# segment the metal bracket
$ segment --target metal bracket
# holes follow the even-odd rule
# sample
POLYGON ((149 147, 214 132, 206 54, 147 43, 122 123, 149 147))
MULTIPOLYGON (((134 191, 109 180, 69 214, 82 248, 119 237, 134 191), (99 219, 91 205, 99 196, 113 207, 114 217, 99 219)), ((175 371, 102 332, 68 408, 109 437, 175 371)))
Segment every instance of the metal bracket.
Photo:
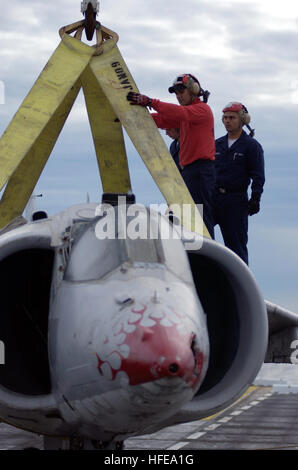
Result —
POLYGON ((92 40, 97 24, 96 19, 96 15, 98 14, 99 10, 99 2, 96 0, 91 1, 87 0, 86 0, 81 3, 81 12, 84 14, 85 18, 85 30, 86 36, 88 40, 92 40))
POLYGON ((90 2, 91 6, 92 5, 94 13, 98 14, 99 12, 99 1, 95 0, 83 0, 81 3, 81 12, 84 14, 86 11, 90 2))
MULTIPOLYGON (((119 40, 119 36, 114 32, 103 26, 96 20, 95 25, 97 43, 94 47, 95 51, 93 55, 96 56, 102 54, 103 50, 103 42, 110 40, 116 44, 119 40)), ((64 34, 70 35, 75 32, 75 38, 81 41, 82 34, 84 29, 86 30, 86 25, 85 20, 83 20, 60 28, 59 33, 60 37, 63 38, 64 34)))

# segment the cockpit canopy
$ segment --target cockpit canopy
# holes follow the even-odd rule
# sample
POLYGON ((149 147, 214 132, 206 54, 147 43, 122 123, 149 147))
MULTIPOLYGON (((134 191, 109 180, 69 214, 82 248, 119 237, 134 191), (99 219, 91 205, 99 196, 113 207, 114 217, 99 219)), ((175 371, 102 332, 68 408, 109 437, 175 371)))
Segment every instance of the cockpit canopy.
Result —
POLYGON ((72 235, 73 243, 67 268, 64 277, 65 281, 87 281, 101 279, 122 265, 131 266, 140 266, 145 264, 153 267, 158 264, 163 266, 185 281, 192 282, 187 255, 176 228, 161 214, 141 206, 135 206, 139 209, 132 216, 129 212, 129 206, 117 206, 110 209, 104 214, 95 218, 92 222, 75 224, 72 235))

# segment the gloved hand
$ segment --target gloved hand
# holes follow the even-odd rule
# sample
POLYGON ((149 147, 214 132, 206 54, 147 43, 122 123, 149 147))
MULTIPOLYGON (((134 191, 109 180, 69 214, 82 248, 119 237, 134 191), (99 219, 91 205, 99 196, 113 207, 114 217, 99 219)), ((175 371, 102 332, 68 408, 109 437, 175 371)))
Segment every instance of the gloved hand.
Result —
POLYGON ((261 196, 260 193, 253 193, 251 194, 251 198, 248 202, 248 213, 250 216, 255 214, 259 212, 260 208, 260 200, 261 196))
POLYGON ((129 103, 132 105, 139 105, 144 107, 148 106, 151 107, 151 98, 148 97, 144 95, 134 92, 129 92, 127 95, 127 100, 131 102, 129 103))

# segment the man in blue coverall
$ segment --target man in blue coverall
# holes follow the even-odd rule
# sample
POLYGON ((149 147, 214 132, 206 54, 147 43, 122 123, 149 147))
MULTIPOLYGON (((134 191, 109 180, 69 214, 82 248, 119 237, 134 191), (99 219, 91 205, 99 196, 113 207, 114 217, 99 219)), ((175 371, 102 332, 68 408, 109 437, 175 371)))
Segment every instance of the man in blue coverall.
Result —
POLYGON ((248 217, 259 212, 261 196, 265 180, 264 167, 264 156, 262 147, 253 137, 254 133, 249 126, 250 117, 245 106, 237 102, 228 104, 223 110, 222 121, 227 131, 226 135, 216 140, 215 166, 216 170, 216 187, 214 197, 214 222, 219 225, 226 246, 236 253, 248 265, 248 252, 247 248, 248 236, 248 217), (245 124, 251 132, 249 136, 242 128, 245 124), (251 197, 248 199, 248 189, 251 183, 251 197))
POLYGON ((170 128, 166 129, 166 135, 167 135, 173 139, 173 141, 169 147, 169 151, 179 171, 181 172, 181 168, 179 162, 179 157, 180 143, 179 141, 180 133, 179 129, 173 128, 170 128))

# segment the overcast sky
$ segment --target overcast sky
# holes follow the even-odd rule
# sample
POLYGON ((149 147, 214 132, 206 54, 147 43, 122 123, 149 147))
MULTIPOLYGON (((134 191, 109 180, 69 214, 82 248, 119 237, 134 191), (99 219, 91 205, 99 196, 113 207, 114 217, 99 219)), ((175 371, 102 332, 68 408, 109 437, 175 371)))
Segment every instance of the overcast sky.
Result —
MULTIPOLYGON (((141 92, 155 98, 174 103, 176 98, 166 91, 178 73, 192 73, 198 77, 202 86, 211 92, 209 103, 214 113, 216 138, 226 133, 221 122, 222 107, 230 101, 242 101, 250 112, 255 135, 264 148, 266 167, 266 182, 261 204, 261 212, 249 219, 249 246, 250 266, 266 299, 298 312, 298 160, 297 156, 298 98, 298 5, 291 0, 278 1, 274 0, 185 0, 181 2, 177 0, 101 0, 98 21, 119 34, 119 48, 141 92)), ((11 2, 0 1, 1 9, 0 28, 0 135, 4 131, 19 106, 60 41, 58 31, 60 27, 83 19, 78 0, 53 0, 47 3, 43 0, 15 0, 11 2)), ((81 92, 34 192, 44 194, 37 201, 37 208, 47 210, 50 215, 70 205, 86 201, 87 192, 93 202, 101 199, 101 188, 91 134, 81 92)), ((147 204, 165 202, 128 138, 125 139, 129 159, 133 189, 138 201, 147 204)), ((168 145, 170 140, 164 136, 168 145)))

